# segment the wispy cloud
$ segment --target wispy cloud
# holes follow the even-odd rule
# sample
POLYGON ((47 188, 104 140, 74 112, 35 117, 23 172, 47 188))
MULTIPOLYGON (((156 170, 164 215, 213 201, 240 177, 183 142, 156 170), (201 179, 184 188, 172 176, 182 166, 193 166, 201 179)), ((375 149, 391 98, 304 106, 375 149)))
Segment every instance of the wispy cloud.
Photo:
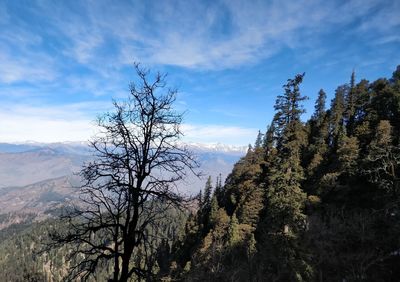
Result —
MULTIPOLYGON (((173 65, 190 68, 221 69, 250 64, 277 53, 283 48, 294 48, 312 43, 320 34, 337 25, 346 25, 358 18, 365 16, 377 7, 378 1, 364 1, 328 2, 317 0, 292 2, 282 1, 219 1, 206 3, 197 1, 178 1, 146 2, 134 1, 131 5, 127 2, 85 1, 74 6, 66 4, 62 5, 44 2, 40 7, 46 16, 51 28, 61 33, 65 38, 63 53, 73 58, 79 63, 92 67, 119 67, 136 59, 151 64, 173 65), (112 43, 111 57, 98 56, 106 51, 112 43)), ((387 15, 387 11, 380 11, 371 15, 362 25, 380 29, 381 17, 387 15)), ((394 14, 400 9, 394 4, 390 18, 393 25, 397 24, 394 14)))
MULTIPOLYGON (((36 105, 21 104, 17 105, 4 104, 0 106, 0 142, 30 141, 45 142, 76 141, 82 141, 90 139, 97 131, 94 120, 96 116, 110 109, 110 103, 80 102, 82 103, 67 104, 62 106, 36 105)), ((238 145, 242 145, 253 139, 257 132, 255 128, 248 128, 229 126, 198 124, 182 124, 182 130, 184 134, 183 140, 188 142, 211 143, 219 142, 227 144, 238 145)))
MULTIPOLYGON (((380 9, 380 1, 374 0, 361 1, 357 0, 343 2, 337 1, 327 2, 322 0, 292 1, 242 1, 235 0, 210 2, 194 1, 153 1, 141 2, 84 1, 78 2, 56 2, 42 1, 33 3, 32 8, 26 11, 42 17, 43 32, 58 44, 59 53, 71 58, 77 63, 95 71, 105 77, 115 77, 120 68, 137 60, 148 64, 169 65, 199 69, 219 69, 232 68, 255 63, 276 54, 286 48, 307 47, 313 49, 317 48, 319 36, 334 28, 339 29, 360 19, 358 31, 379 32, 386 36, 399 25, 399 4, 394 1, 380 9)), ((42 39, 33 28, 30 32, 20 26, 26 26, 24 19, 17 19, 8 33, 3 34, 16 43, 19 39, 30 44, 41 44, 42 39)), ((3 80, 12 81, 22 79, 21 68, 14 67, 14 71, 7 75, 3 75, 3 80)), ((7 12, 3 5, 0 11, 6 19, 7 12)), ((49 77, 42 71, 37 77, 49 77)), ((31 54, 20 54, 26 58, 31 54)))
POLYGON ((24 56, 16 56, 15 54, 11 55, 7 50, 0 48, 0 82, 6 84, 23 81, 24 82, 36 83, 46 81, 53 81, 57 76, 57 72, 54 67, 53 61, 49 58, 40 54, 24 54, 24 56))
POLYGON ((31 140, 41 142, 76 141, 82 141, 87 140, 94 134, 96 129, 93 121, 96 116, 109 108, 109 103, 81 102, 80 103, 68 104, 61 106, 55 106, 35 104, 20 104, 16 105, 8 104, 2 104, 0 107, 0 141, 10 142, 31 140))
POLYGON ((236 0, 204 1, 185 1, 51 1, 43 0, 24 5, 17 1, 0 1, 0 79, 1 119, 0 138, 19 138, 26 139, 45 138, 83 138, 88 130, 86 126, 94 117, 90 107, 76 107, 79 101, 109 102, 110 98, 126 96, 133 71, 127 67, 134 61, 140 61, 151 68, 177 72, 185 95, 178 96, 178 110, 184 110, 188 107, 195 117, 185 125, 187 138, 208 142, 220 141, 242 144, 252 141, 257 131, 251 127, 252 113, 268 116, 267 110, 272 108, 270 97, 280 90, 282 82, 295 70, 309 68, 336 71, 373 63, 376 70, 392 67, 400 36, 400 1, 359 0, 339 1, 305 0, 293 1, 269 0, 244 1, 236 0), (213 125, 213 119, 230 124, 240 124, 244 127, 213 125), (251 104, 246 101, 257 103, 251 113, 243 109, 251 104), (17 103, 20 108, 9 109, 7 103, 17 103), (225 106, 228 98, 233 107, 225 106))
POLYGON ((248 128, 232 126, 211 125, 199 124, 185 124, 182 126, 182 130, 184 133, 184 140, 189 142, 210 143, 218 141, 225 144, 236 145, 241 145, 245 144, 254 139, 256 135, 258 130, 253 128, 248 128))

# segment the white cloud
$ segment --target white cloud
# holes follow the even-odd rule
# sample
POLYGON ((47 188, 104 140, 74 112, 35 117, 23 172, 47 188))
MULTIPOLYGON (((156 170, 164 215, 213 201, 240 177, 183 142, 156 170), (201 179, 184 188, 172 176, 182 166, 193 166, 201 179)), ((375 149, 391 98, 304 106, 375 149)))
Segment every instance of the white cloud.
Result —
POLYGON ((368 1, 352 0, 343 4, 316 0, 306 1, 224 1, 220 3, 200 6, 197 2, 188 1, 175 3, 165 2, 155 12, 158 16, 154 23, 154 32, 143 33, 133 25, 129 34, 136 32, 140 45, 129 41, 129 36, 125 36, 123 32, 115 34, 122 43, 121 62, 130 62, 132 55, 147 63, 173 65, 190 68, 220 69, 236 67, 257 62, 271 56, 285 48, 294 48, 305 46, 315 48, 315 41, 322 33, 326 33, 331 28, 339 28, 370 12, 372 8, 376 6, 378 2, 374 0, 368 1), (173 10, 168 8, 173 5, 173 10))
POLYGON ((0 82, 8 84, 21 81, 30 82, 35 82, 52 81, 56 78, 57 74, 54 68, 54 65, 52 60, 46 56, 39 54, 34 54, 32 53, 28 55, 20 56, 12 55, 5 50, 0 47, 0 82))
POLYGON ((95 130, 93 121, 96 116, 96 112, 100 113, 106 110, 108 106, 104 103, 86 102, 71 104, 63 106, 33 105, 9 105, 3 104, 0 108, 0 141, 10 142, 30 140, 40 142, 75 141, 82 141, 87 140, 94 134, 95 130))
POLYGON ((246 145, 253 142, 257 134, 258 130, 253 128, 246 128, 234 126, 208 125, 196 124, 183 124, 182 129, 184 136, 183 140, 188 142, 209 143, 220 143, 232 145, 237 145, 241 146, 246 145))
POLYGON ((72 58, 74 62, 91 70, 105 78, 116 78, 123 67, 137 60, 149 65, 156 64, 177 66, 195 69, 218 69, 233 68, 256 63, 277 53, 282 49, 289 48, 308 47, 306 51, 327 47, 318 45, 318 38, 333 28, 339 29, 357 19, 361 19, 360 32, 380 32, 382 36, 393 35, 393 29, 399 25, 399 5, 394 2, 383 5, 377 0, 368 0, 334 1, 328 2, 320 0, 279 1, 256 1, 223 0, 206 3, 199 1, 153 1, 113 2, 105 1, 55 2, 45 1, 35 2, 30 9, 34 16, 40 17, 46 27, 41 34, 27 28, 30 24, 20 17, 8 18, 5 5, 0 5, 0 15, 5 14, 4 21, 9 23, 2 26, 4 31, 0 36, 12 48, 17 46, 25 52, 5 55, 4 51, 0 49, 3 65, 0 69, 1 81, 9 83, 23 81, 32 77, 50 80, 55 78, 58 71, 65 68, 62 56, 72 58), (51 55, 42 63, 44 56, 37 56, 26 47, 40 45, 47 40, 55 40, 57 44, 58 63, 50 63, 51 55))
POLYGON ((73 141, 84 141, 89 139, 94 133, 93 128, 87 120, 69 120, 71 121, 56 120, 40 117, 24 117, 20 116, 6 119, 5 115, 2 113, 0 116, 0 125, 2 128, 0 132, 2 142, 18 142, 25 141, 48 142, 73 141))
MULTIPOLYGON (((0 142, 18 142, 30 140, 40 142, 84 141, 89 139, 95 134, 97 129, 94 122, 97 115, 113 108, 110 102, 82 102, 80 103, 68 104, 61 106, 42 105, 38 104, 32 105, 23 104, 16 105, 4 104, 0 106, 0 142)), ((220 143, 234 145, 245 145, 252 142, 257 133, 257 129, 232 126, 211 125, 199 124, 183 124, 181 128, 184 134, 183 141, 189 142, 206 143, 220 143)))
MULTIPOLYGON (((376 0, 361 1, 354 0, 343 3, 318 0, 288 1, 233 1, 217 1, 206 4, 198 1, 127 2, 89 1, 70 6, 63 6, 46 3, 41 6, 50 24, 67 39, 64 52, 78 62, 103 72, 105 68, 117 68, 136 60, 149 64, 173 65, 189 68, 220 69, 236 67, 257 62, 274 54, 283 48, 294 48, 306 45, 311 47, 318 36, 333 27, 337 28, 365 15, 380 3, 376 0)), ((366 22, 381 22, 378 13, 377 18, 373 17, 366 22)))

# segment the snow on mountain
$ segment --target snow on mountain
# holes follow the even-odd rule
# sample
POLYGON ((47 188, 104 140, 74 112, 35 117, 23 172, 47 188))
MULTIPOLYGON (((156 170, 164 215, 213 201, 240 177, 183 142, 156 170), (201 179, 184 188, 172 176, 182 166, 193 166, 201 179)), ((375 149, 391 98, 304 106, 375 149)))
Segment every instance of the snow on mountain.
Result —
POLYGON ((238 146, 230 145, 219 143, 185 143, 188 147, 194 150, 203 151, 220 152, 237 154, 244 155, 246 152, 248 147, 246 146, 238 146))
MULTIPOLYGON (((82 153, 87 153, 90 149, 87 141, 69 141, 53 143, 43 143, 31 141, 25 141, 27 142, 4 143, 0 143, 0 152, 5 153, 22 152, 34 150, 38 149, 49 148, 54 149, 60 151, 66 151, 70 150, 82 153)), ((200 143, 188 142, 186 143, 182 142, 181 145, 186 146, 190 149, 196 152, 210 152, 225 153, 243 155, 246 153, 248 146, 239 146, 229 145, 221 143, 200 143)))

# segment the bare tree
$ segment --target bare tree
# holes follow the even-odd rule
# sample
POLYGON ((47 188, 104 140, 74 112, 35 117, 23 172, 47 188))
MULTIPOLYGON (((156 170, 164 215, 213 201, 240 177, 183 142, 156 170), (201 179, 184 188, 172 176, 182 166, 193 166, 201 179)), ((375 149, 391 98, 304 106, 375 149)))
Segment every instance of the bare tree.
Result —
POLYGON ((154 253, 152 249, 152 235, 157 228, 157 221, 165 215, 165 211, 173 206, 181 206, 185 199, 177 190, 176 183, 184 178, 187 173, 194 173, 198 165, 191 152, 177 143, 182 135, 180 128, 182 114, 175 112, 172 107, 176 97, 176 90, 166 88, 165 76, 158 73, 151 79, 149 71, 135 64, 135 68, 139 82, 131 84, 129 99, 123 102, 113 102, 115 111, 106 113, 97 120, 100 131, 89 144, 95 151, 95 160, 85 165, 81 172, 84 183, 81 188, 81 205, 62 217, 69 223, 67 232, 56 232, 51 236, 56 245, 69 244, 73 247, 70 255, 72 263, 68 278, 73 279, 79 278, 85 280, 100 267, 111 264, 113 275, 109 281, 128 281, 131 277, 148 278, 152 271, 151 266, 154 253))

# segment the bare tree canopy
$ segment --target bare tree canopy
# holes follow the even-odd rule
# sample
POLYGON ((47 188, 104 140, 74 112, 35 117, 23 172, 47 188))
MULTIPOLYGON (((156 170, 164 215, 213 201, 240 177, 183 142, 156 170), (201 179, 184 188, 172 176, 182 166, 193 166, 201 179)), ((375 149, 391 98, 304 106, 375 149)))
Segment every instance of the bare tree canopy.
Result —
POLYGON ((68 278, 73 279, 79 278, 85 280, 103 265, 112 265, 113 275, 109 281, 127 281, 131 277, 146 278, 151 276, 152 238, 149 229, 157 229, 157 220, 172 206, 179 206, 184 202, 184 198, 176 188, 177 181, 184 179, 187 173, 195 173, 198 164, 189 150, 177 144, 182 135, 180 128, 182 121, 182 114, 174 111, 173 106, 177 91, 166 87, 165 75, 158 73, 152 78, 149 70, 144 69, 138 64, 134 64, 139 83, 131 83, 129 99, 122 102, 113 101, 114 111, 106 113, 97 119, 97 124, 100 130, 90 143, 95 152, 95 159, 84 166, 80 174, 84 181, 81 190, 82 206, 62 217, 70 223, 68 233, 52 233, 52 240, 58 245, 69 244, 74 247, 71 253, 72 262, 68 278))

